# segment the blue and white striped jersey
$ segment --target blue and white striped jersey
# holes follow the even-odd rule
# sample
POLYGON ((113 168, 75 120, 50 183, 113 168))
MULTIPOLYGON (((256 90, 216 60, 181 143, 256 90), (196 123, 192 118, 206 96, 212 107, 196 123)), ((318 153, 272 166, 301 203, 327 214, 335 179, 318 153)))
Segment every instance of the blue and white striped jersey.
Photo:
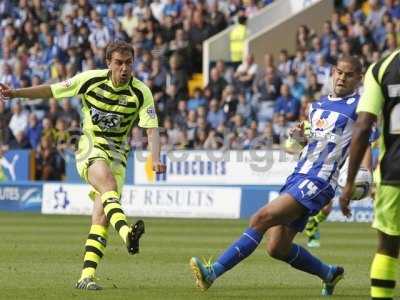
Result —
POLYGON ((309 114, 310 130, 310 134, 308 138, 308 143, 302 151, 294 173, 299 173, 318 178, 328 181, 334 190, 336 188, 339 169, 344 163, 349 153, 349 149, 352 133, 352 127, 357 118, 356 109, 360 96, 355 93, 342 98, 335 98, 328 96, 323 97, 312 104, 309 114))

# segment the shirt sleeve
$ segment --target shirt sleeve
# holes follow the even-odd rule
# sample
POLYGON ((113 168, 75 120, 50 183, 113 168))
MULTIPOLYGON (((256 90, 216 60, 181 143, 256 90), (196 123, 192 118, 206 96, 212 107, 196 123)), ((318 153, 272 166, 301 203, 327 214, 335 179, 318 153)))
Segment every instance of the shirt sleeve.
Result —
POLYGON ((52 92, 54 98, 61 98, 72 97, 77 95, 80 94, 80 90, 81 88, 84 84, 86 82, 90 79, 92 75, 90 71, 86 72, 83 72, 78 74, 73 77, 62 82, 57 83, 50 85, 52 92))
POLYGON ((357 107, 357 113, 362 112, 367 112, 378 116, 381 112, 384 102, 384 98, 381 87, 374 77, 372 71, 374 65, 371 65, 368 70, 365 76, 364 83, 364 91, 361 97, 357 107))
POLYGON ((143 90, 143 97, 144 95, 143 103, 139 110, 139 123, 138 125, 143 128, 158 128, 158 120, 157 115, 155 109, 154 100, 152 94, 150 90, 146 85, 143 90))

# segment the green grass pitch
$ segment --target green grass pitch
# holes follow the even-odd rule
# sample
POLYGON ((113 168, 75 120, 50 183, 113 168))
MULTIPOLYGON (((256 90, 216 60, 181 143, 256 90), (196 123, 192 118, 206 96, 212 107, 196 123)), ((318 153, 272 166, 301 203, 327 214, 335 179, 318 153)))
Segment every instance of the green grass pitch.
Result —
MULTIPOLYGON (((318 279, 290 268, 285 264, 269 258, 266 254, 264 245, 259 247, 251 257, 221 278, 204 294, 195 288, 188 262, 191 256, 196 255, 202 257, 215 256, 241 234, 247 224, 247 220, 195 220, 173 219, 145 219, 147 233, 143 236, 140 255, 130 257, 115 232, 111 234, 106 252, 97 274, 105 290, 98 292, 77 290, 72 287, 79 275, 82 264, 83 247, 89 226, 90 217, 74 216, 45 216, 37 214, 5 213, 3 211, 0 215, 0 299, 54 299, 58 300, 75 299, 211 299, 325 299, 319 296, 321 285, 318 279)), ((328 262, 344 265, 346 272, 345 279, 338 285, 334 298, 341 299, 368 299, 369 291, 369 267, 376 243, 375 232, 366 224, 323 223, 322 228, 322 247, 313 252, 328 262)), ((305 245, 304 236, 299 236, 296 242, 305 245)))

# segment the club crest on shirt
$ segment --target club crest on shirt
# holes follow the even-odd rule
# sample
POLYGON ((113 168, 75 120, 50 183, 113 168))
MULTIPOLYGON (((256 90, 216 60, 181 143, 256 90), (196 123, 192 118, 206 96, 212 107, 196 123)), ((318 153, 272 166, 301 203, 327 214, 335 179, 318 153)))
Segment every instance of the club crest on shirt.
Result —
POLYGON ((118 103, 121 105, 127 105, 127 96, 125 95, 120 95, 118 99, 118 103))
POLYGON ((62 86, 66 88, 69 88, 72 84, 72 80, 70 79, 66 79, 68 80, 64 80, 62 83, 62 86))
POLYGON ((156 116, 155 108, 153 107, 149 107, 147 110, 147 114, 148 114, 150 118, 154 119, 156 116))
POLYGON ((350 98, 345 102, 349 105, 355 102, 356 100, 356 98, 352 97, 353 98, 350 98))

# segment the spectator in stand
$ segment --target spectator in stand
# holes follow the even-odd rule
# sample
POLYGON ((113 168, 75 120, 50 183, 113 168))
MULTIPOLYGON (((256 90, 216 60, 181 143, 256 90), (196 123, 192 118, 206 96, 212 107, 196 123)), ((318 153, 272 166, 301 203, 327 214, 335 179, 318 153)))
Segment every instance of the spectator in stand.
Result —
POLYGON ((48 181, 57 180, 61 180, 65 173, 65 163, 63 158, 59 154, 56 150, 53 140, 47 136, 43 136, 40 143, 39 147, 36 153, 35 160, 35 180, 44 180, 48 181))
POLYGON ((20 132, 24 132, 27 130, 28 126, 28 111, 24 110, 20 102, 18 101, 17 101, 12 103, 12 114, 10 120, 9 127, 13 135, 15 136, 20 132))
POLYGON ((4 101, 0 101, 0 122, 1 126, 0 128, 8 128, 9 123, 12 116, 11 112, 9 110, 6 106, 4 101))
POLYGON ((279 118, 283 115, 287 121, 295 121, 298 119, 300 106, 300 102, 291 95, 289 86, 287 84, 283 84, 280 91, 281 95, 276 101, 275 105, 274 114, 274 124, 276 121, 277 123, 279 118))
POLYGON ((9 144, 9 148, 14 150, 17 149, 30 149, 30 145, 29 140, 28 140, 24 131, 17 131, 14 135, 14 139, 11 140, 9 144))
POLYGON ((134 31, 138 24, 138 20, 133 14, 133 9, 131 4, 126 4, 124 10, 124 14, 120 21, 122 25, 123 30, 127 33, 130 38, 132 38, 134 33, 134 31))
POLYGON ((4 83, 11 87, 16 88, 20 86, 20 84, 18 80, 14 74, 13 75, 13 71, 10 65, 5 62, 2 66, 2 71, 0 75, 0 82, 4 83))
POLYGON ((202 12, 196 10, 193 14, 193 18, 192 25, 188 34, 189 41, 191 46, 193 47, 191 53, 192 53, 193 67, 194 67, 193 72, 197 73, 202 71, 202 44, 206 39, 210 37, 212 33, 212 29, 208 23, 204 19, 202 12))
POLYGON ((238 114, 237 114, 232 117, 229 125, 232 132, 236 132, 238 136, 239 140, 241 140, 242 141, 246 131, 247 127, 242 116, 238 114))
POLYGON ((165 5, 164 1, 158 0, 154 0, 156 1, 151 1, 150 6, 152 13, 156 20, 160 23, 162 22, 163 14, 163 12, 165 5))
POLYGON ((238 22, 235 26, 230 33, 230 46, 231 62, 237 66, 238 65, 242 62, 243 58, 244 50, 244 43, 249 33, 248 32, 246 24, 247 24, 247 17, 246 17, 244 12, 242 11, 240 15, 238 17, 238 22))
POLYGON ((181 57, 177 55, 172 55, 169 61, 170 69, 167 75, 166 82, 166 88, 168 89, 170 85, 174 85, 176 86, 176 90, 177 98, 180 99, 187 99, 188 94, 188 90, 187 86, 188 82, 188 75, 185 70, 180 66, 182 66, 181 57))
POLYGON ((281 77, 277 73, 275 67, 271 66, 266 68, 264 78, 261 78, 259 82, 256 82, 253 88, 254 95, 259 95, 259 101, 274 101, 278 97, 280 89, 282 82, 281 77))
POLYGON ((308 68, 308 64, 306 60, 306 57, 304 49, 301 48, 296 50, 296 54, 293 60, 292 66, 292 70, 298 74, 298 76, 303 77, 305 77, 307 68, 308 68))
POLYGON ((275 134, 273 130, 273 126, 271 122, 268 122, 264 128, 261 138, 261 145, 264 145, 264 148, 271 149, 271 148, 274 149, 279 148, 280 141, 279 136, 275 134))
POLYGON ((142 150, 146 149, 147 139, 143 136, 143 132, 141 128, 136 126, 132 128, 131 133, 130 143, 129 144, 131 149, 134 150, 142 150))
POLYGON ((398 45, 398 43, 395 34, 391 33, 386 36, 386 37, 384 46, 382 56, 386 56, 393 52, 397 49, 398 45))
POLYGON ((239 65, 235 72, 234 77, 236 81, 236 84, 240 91, 244 92, 245 93, 250 93, 253 83, 253 82, 258 71, 258 67, 254 60, 254 58, 252 54, 248 54, 242 64, 239 65))
POLYGON ((70 123, 71 125, 72 120, 75 120, 79 122, 80 118, 80 116, 76 109, 72 107, 70 99, 63 99, 60 113, 59 118, 62 118, 67 124, 68 127, 70 123))
POLYGON ((199 117, 196 111, 189 111, 187 117, 187 122, 185 127, 187 134, 187 138, 190 143, 191 143, 194 141, 195 137, 195 133, 198 127, 198 125, 197 121, 199 117))
POLYGON ((40 139, 42 135, 42 130, 43 130, 41 122, 38 119, 35 113, 30 113, 29 116, 28 126, 27 133, 27 138, 31 149, 36 149, 39 143, 40 143, 40 139))
POLYGON ((317 60, 317 56, 321 55, 325 57, 328 55, 328 49, 323 49, 321 43, 321 41, 319 37, 314 37, 312 40, 312 45, 311 49, 308 53, 307 58, 307 63, 308 61, 309 65, 313 65, 316 64, 317 60))
POLYGON ((289 75, 292 69, 292 60, 290 60, 288 52, 286 49, 281 49, 279 55, 279 60, 277 69, 281 76, 285 77, 289 75))
POLYGON ((323 25, 323 31, 321 37, 321 44, 324 51, 328 51, 330 47, 330 42, 333 40, 337 39, 337 35, 335 31, 332 28, 331 22, 329 21, 325 21, 323 25))
POLYGON ((66 123, 64 119, 63 118, 59 118, 56 122, 55 130, 55 146, 57 150, 61 153, 62 153, 67 149, 71 147, 70 140, 71 140, 71 136, 69 132, 66 127, 66 123))
POLYGON ((178 133, 178 137, 177 141, 174 145, 174 148, 178 150, 185 150, 189 149, 189 143, 186 130, 184 129, 180 129, 178 133))
POLYGON ((324 56, 320 54, 316 56, 316 63, 314 66, 314 73, 316 74, 317 78, 317 82, 323 86, 327 84, 330 78, 331 70, 331 65, 329 65, 326 61, 324 56))
POLYGON ((297 79, 296 73, 293 72, 289 74, 286 80, 286 84, 289 86, 291 95, 295 98, 300 100, 305 93, 305 88, 303 84, 299 81, 297 79))
POLYGON ((207 140, 207 138, 208 132, 202 129, 201 130, 197 130, 195 133, 195 137, 192 149, 199 150, 204 149, 204 145, 207 140))
POLYGON ((365 21, 366 25, 373 30, 379 26, 384 15, 386 11, 386 7, 381 4, 381 1, 377 0, 368 0, 368 3, 370 7, 370 10, 365 21))
POLYGON ((296 48, 299 49, 309 49, 311 45, 311 41, 312 35, 310 32, 309 28, 305 25, 302 25, 298 27, 296 34, 296 48))
POLYGON ((311 71, 309 71, 308 74, 307 79, 308 77, 308 85, 306 88, 306 89, 305 93, 311 97, 316 99, 320 97, 314 96, 321 91, 322 87, 322 86, 319 82, 318 84, 317 76, 311 71))
POLYGON ((180 9, 180 5, 175 1, 177 0, 167 0, 165 3, 163 10, 163 15, 165 16, 169 16, 173 18, 177 18, 179 17, 180 9))
POLYGON ((187 107, 189 111, 192 110, 196 110, 198 107, 207 105, 207 101, 206 100, 203 96, 203 92, 201 88, 195 88, 193 97, 192 98, 188 100, 187 107))
POLYGON ((221 75, 219 69, 215 67, 211 69, 209 82, 206 88, 210 89, 211 93, 211 97, 219 99, 221 98, 222 92, 227 85, 228 84, 226 80, 221 75))
POLYGON ((54 128, 53 124, 50 119, 45 117, 42 121, 42 134, 41 138, 43 137, 47 137, 54 141, 56 140, 56 131, 54 128))
POLYGON ((191 48, 183 30, 184 29, 176 29, 175 39, 170 42, 169 45, 168 49, 170 54, 173 55, 175 54, 180 57, 182 64, 183 69, 187 70, 191 70, 192 68, 191 57, 192 57, 191 48))
POLYGON ((163 124, 163 128, 165 131, 168 137, 169 143, 173 145, 177 144, 178 142, 180 129, 176 128, 176 127, 173 121, 170 117, 166 117, 163 124))
POLYGON ((243 93, 239 93, 238 98, 238 100, 237 113, 243 116, 245 120, 252 120, 252 111, 251 106, 249 103, 248 104, 245 96, 243 93))
POLYGON ((89 36, 89 41, 91 45, 91 48, 96 57, 102 55, 102 52, 107 45, 111 40, 111 35, 107 27, 105 26, 104 25, 100 16, 98 16, 95 22, 95 26, 96 27, 91 30, 91 34, 89 36))
POLYGON ((158 58, 153 58, 151 66, 150 80, 151 79, 154 85, 154 92, 159 92, 164 90, 166 85, 166 77, 167 73, 160 59, 158 58))
POLYGON ((278 140, 280 145, 287 137, 287 132, 289 127, 290 127, 287 122, 287 119, 285 114, 278 114, 275 118, 273 125, 273 131, 275 135, 275 139, 278 140))
POLYGON ((219 126, 225 122, 225 115, 222 109, 219 107, 219 103, 217 99, 212 99, 210 102, 209 106, 209 110, 207 114, 207 121, 211 126, 211 127, 215 129, 219 126))
POLYGON ((216 150, 220 149, 223 145, 223 140, 222 136, 218 134, 216 130, 212 129, 209 132, 207 137, 203 145, 203 149, 208 150, 216 150))
POLYGON ((226 115, 226 119, 229 120, 232 116, 236 114, 236 112, 238 104, 237 94, 235 94, 235 88, 231 85, 229 85, 225 87, 225 88, 222 95, 222 102, 221 106, 225 115, 226 115))

